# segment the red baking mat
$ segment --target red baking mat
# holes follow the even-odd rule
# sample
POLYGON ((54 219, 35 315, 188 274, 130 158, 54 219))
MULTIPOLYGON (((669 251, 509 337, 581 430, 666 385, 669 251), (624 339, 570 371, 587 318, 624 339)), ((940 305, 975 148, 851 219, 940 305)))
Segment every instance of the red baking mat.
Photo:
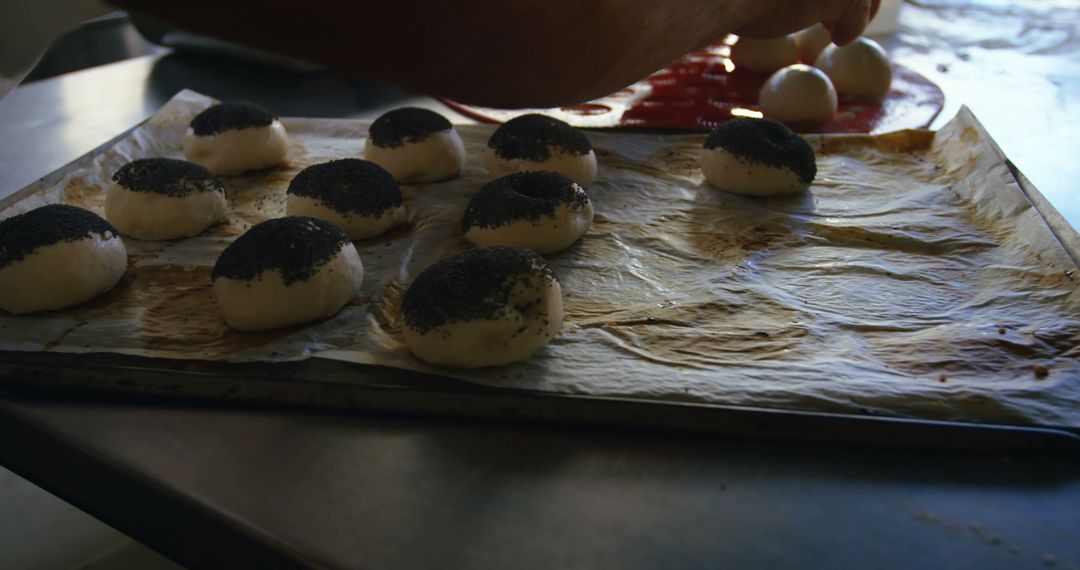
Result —
MULTIPOLYGON (((458 112, 481 121, 499 123, 525 113, 537 112, 558 118, 576 127, 617 127, 653 129, 709 130, 737 115, 760 116, 756 102, 759 90, 770 74, 736 69, 729 58, 730 39, 693 54, 616 93, 584 104, 550 109, 505 110, 466 105, 447 100, 443 102, 458 112)), ((910 69, 894 64, 893 88, 882 102, 840 95, 838 113, 832 120, 811 127, 792 125, 801 132, 865 133, 928 127, 944 105, 944 94, 936 84, 910 69)))

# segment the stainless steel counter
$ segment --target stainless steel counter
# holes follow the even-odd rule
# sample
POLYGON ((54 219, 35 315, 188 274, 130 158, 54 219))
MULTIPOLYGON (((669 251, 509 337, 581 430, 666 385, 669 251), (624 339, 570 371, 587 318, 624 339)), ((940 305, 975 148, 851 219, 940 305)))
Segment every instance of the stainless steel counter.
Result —
MULTIPOLYGON (((0 399, 0 463, 182 563, 203 567, 525 568, 824 567, 1080 568, 1080 463, 1074 458, 1038 458, 768 442, 623 431, 292 411, 97 401, 0 399)), ((967 102, 1014 161, 1074 226, 1080 225, 1080 202, 1071 191, 1080 169, 1074 116, 1080 90, 1080 42, 1075 38, 1080 11, 1075 2, 1043 2, 1024 8, 988 1, 907 4, 901 32, 887 43, 898 60, 941 83, 949 99, 946 115, 967 102)), ((322 74, 300 74, 171 55, 132 60, 24 86, 0 103, 0 198, 93 148, 152 113, 177 90, 188 87, 220 98, 260 101, 284 115, 368 117, 405 102, 438 105, 385 86, 322 74)))

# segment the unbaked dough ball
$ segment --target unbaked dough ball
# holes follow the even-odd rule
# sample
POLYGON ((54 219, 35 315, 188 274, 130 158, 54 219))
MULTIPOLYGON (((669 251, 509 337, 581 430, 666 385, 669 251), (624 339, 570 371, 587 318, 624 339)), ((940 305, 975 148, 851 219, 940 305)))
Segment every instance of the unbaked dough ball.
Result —
POLYGON ((883 98, 889 93, 892 79, 892 67, 887 54, 875 41, 861 37, 846 46, 828 45, 817 58, 815 66, 823 71, 831 80, 837 92, 841 94, 874 98, 883 98))
POLYGON ((406 107, 385 113, 372 123, 365 144, 364 157, 384 168, 400 183, 422 183, 443 181, 458 176, 465 165, 465 151, 463 143, 450 121, 438 113, 424 108, 406 107))
POLYGON ((819 55, 825 47, 832 43, 831 33, 820 23, 795 33, 794 37, 797 48, 799 62, 811 65, 815 63, 819 55))
POLYGON ((712 131, 705 141, 701 157, 701 166, 707 182, 716 188, 737 194, 752 196, 766 196, 804 192, 816 176, 816 161, 813 149, 807 142, 784 125, 773 120, 753 118, 738 118, 725 123, 712 131))
POLYGON ((164 240, 196 236, 210 226, 228 220, 228 210, 224 185, 204 167, 186 161, 166 158, 148 158, 135 160, 122 167, 115 174, 106 192, 105 216, 122 234, 145 240, 164 240))
POLYGON ((471 199, 460 225, 467 240, 478 245, 511 245, 525 247, 542 254, 551 253, 564 249, 578 240, 590 227, 593 217, 593 207, 585 190, 571 178, 560 173, 548 171, 532 171, 512 174, 488 183, 471 199))
POLYGON ((286 211, 287 215, 316 217, 330 222, 343 229, 350 239, 367 239, 381 234, 403 222, 407 216, 403 196, 397 181, 385 169, 370 161, 358 159, 340 159, 307 167, 295 176, 288 186, 286 211))
POLYGON ((21 314, 65 308, 88 301, 113 288, 123 275, 127 266, 127 252, 117 230, 105 220, 88 210, 68 205, 49 205, 0 221, 0 308, 15 314, 21 314))
POLYGON ((736 68, 759 72, 771 72, 797 62, 798 53, 794 37, 790 35, 777 38, 759 39, 740 37, 732 47, 730 57, 736 68))
POLYGON ((187 160, 206 167, 215 175, 232 175, 275 166, 284 162, 287 152, 287 134, 280 121, 271 112, 260 106, 245 102, 231 102, 214 105, 199 113, 192 121, 184 139, 183 148, 187 160))
POLYGON ((557 334, 563 319, 562 295, 559 281, 541 256, 525 248, 508 246, 477 247, 434 263, 415 278, 403 298, 404 338, 413 354, 428 364, 462 368, 497 366, 525 360, 557 334))
POLYGON ((588 187, 596 175, 597 169, 596 157, 590 142, 582 132, 557 119, 537 114, 526 114, 510 120, 498 127, 489 140, 485 159, 488 170, 494 179, 519 171, 545 170, 559 172, 570 177, 583 187, 588 187))
POLYGON ((310 217, 284 217, 259 223, 235 240, 221 253, 212 270, 214 296, 225 320, 230 327, 244 331, 265 330, 313 321, 333 315, 358 294, 364 273, 360 257, 352 243, 341 229, 328 222, 310 217))
POLYGON ((797 64, 780 69, 769 78, 761 89, 759 96, 759 107, 766 117, 789 124, 809 124, 827 121, 835 115, 838 107, 837 93, 828 77, 818 69, 804 64, 797 64))

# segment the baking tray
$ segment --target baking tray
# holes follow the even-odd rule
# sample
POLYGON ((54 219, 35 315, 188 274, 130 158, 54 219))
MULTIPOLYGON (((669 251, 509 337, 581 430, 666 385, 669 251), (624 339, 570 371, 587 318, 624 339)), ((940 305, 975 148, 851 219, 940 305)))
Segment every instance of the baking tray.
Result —
MULTIPOLYGON (((819 442, 823 441, 988 451, 1038 451, 1075 453, 1080 450, 1080 430, 1057 426, 1021 426, 912 419, 862 414, 842 414, 555 393, 488 387, 418 372, 320 359, 283 363, 232 363, 146 358, 116 354, 71 354, 0 351, 0 395, 8 397, 56 398, 86 400, 121 397, 138 402, 167 400, 219 406, 262 405, 565 425, 629 428, 819 442)), ((1080 237, 1016 167, 1007 163, 1018 184, 1074 261, 1080 260, 1080 237)), ((128 135, 136 126, 1 201, 1 208, 61 181, 66 175, 128 135)))

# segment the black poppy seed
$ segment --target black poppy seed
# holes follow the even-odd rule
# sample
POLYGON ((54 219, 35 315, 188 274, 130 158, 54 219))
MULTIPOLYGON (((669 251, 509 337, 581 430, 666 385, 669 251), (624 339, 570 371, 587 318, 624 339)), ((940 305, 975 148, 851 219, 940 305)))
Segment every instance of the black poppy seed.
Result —
POLYGON ((204 167, 187 161, 167 158, 146 158, 133 161, 118 169, 111 180, 129 191, 157 193, 173 197, 182 197, 192 193, 211 192, 216 191, 224 194, 225 189, 220 180, 204 167))
POLYGON ((400 147, 407 143, 416 143, 422 141, 435 133, 447 131, 453 128, 449 120, 436 112, 426 109, 414 107, 405 107, 390 111, 382 115, 373 122, 369 129, 369 135, 374 145, 384 148, 395 148, 400 147))
POLYGON ((533 277, 540 277, 545 284, 558 279, 542 257, 526 248, 511 246, 490 246, 471 249, 448 257, 430 266, 417 276, 403 297, 402 310, 406 324, 422 333, 449 323, 497 317, 505 309, 515 285, 530 283, 533 277))
POLYGON ((93 212, 78 207, 61 204, 53 204, 44 206, 0 221, 0 269, 21 260, 39 248, 61 242, 74 242, 95 234, 105 237, 119 236, 119 232, 107 221, 93 212))
POLYGON ((740 117, 724 123, 712 131, 704 142, 704 148, 709 149, 721 148, 731 154, 752 162, 771 166, 791 169, 803 183, 810 184, 815 177, 817 169, 814 151, 808 142, 781 123, 769 119, 740 117))
POLYGON ((218 258, 211 273, 212 281, 222 277, 240 280, 252 280, 265 270, 279 269, 285 285, 307 280, 324 264, 332 259, 350 241, 343 231, 331 223, 311 217, 292 216, 264 221, 253 226, 225 249, 218 258))
POLYGON ((490 228, 497 227, 519 220, 537 220, 544 216, 553 216, 557 206, 565 205, 574 210, 580 210, 589 204, 589 198, 584 189, 570 178, 560 173, 547 171, 528 171, 511 174, 486 184, 472 197, 461 222, 462 233, 473 227, 490 228))
POLYGON ((365 216, 379 217, 387 210, 404 205, 404 200, 398 183, 391 174, 377 164, 362 159, 340 159, 307 167, 295 176, 290 183, 286 193, 316 199, 335 211, 345 214, 353 213, 365 216))
POLYGON ((580 131, 560 120, 537 114, 526 114, 510 120, 498 127, 489 140, 488 145, 500 159, 521 159, 534 162, 540 162, 551 158, 551 149, 555 148, 572 155, 585 155, 593 150, 588 138, 580 131))
POLYGON ((270 125, 277 117, 264 107, 253 103, 240 101, 219 103, 204 110, 194 117, 190 125, 195 135, 200 136, 211 136, 227 130, 266 126, 270 125))

